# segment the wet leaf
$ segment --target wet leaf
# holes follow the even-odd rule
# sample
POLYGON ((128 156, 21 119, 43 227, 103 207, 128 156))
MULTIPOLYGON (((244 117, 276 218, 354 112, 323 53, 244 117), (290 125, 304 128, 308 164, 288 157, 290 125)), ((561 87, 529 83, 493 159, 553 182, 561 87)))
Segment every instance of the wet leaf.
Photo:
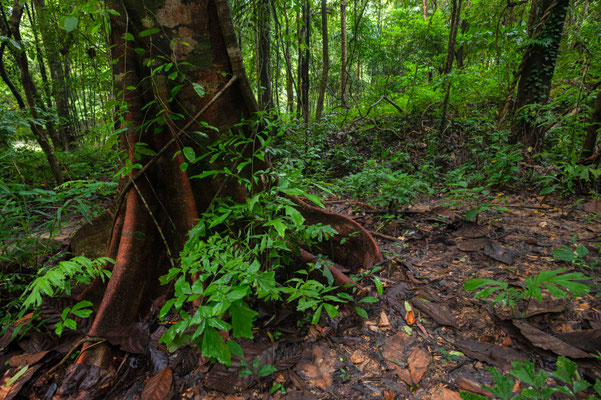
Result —
POLYGON ((561 355, 572 358, 589 358, 590 356, 585 352, 564 342, 556 337, 546 333, 524 322, 518 320, 514 320, 513 323, 520 331, 534 346, 551 351, 558 355, 561 355))
POLYGON ((167 366, 163 371, 148 380, 141 394, 141 400, 164 400, 169 398, 170 393, 173 380, 173 375, 171 369, 167 366))

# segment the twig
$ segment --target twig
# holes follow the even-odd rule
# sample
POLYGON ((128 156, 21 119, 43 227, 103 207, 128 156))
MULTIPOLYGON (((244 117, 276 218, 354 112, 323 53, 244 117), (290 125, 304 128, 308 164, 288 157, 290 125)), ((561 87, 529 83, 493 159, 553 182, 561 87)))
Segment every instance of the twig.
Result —
POLYGON ((77 341, 76 343, 69 351, 60 361, 60 362, 50 369, 47 373, 48 376, 54 372, 54 371, 68 360, 78 347, 82 345, 87 342, 96 342, 81 351, 83 352, 95 346, 108 341, 104 338, 94 336, 90 337, 86 336, 77 341))
POLYGON ((403 240, 398 238, 380 233, 373 231, 369 231, 369 233, 373 236, 377 237, 391 241, 398 241, 402 242, 403 240))

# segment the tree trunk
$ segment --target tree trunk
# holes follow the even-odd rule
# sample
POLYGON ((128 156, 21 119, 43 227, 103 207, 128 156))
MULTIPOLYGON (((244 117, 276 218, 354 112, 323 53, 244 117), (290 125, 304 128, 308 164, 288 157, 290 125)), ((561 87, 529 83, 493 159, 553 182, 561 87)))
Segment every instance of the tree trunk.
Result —
MULTIPOLYGON (((110 14, 117 90, 126 105, 121 124, 123 130, 121 143, 131 162, 142 162, 142 169, 131 171, 124 182, 117 203, 115 220, 107 254, 116 261, 106 288, 97 280, 81 296, 93 300, 100 299, 88 336, 106 336, 136 321, 147 312, 153 300, 167 290, 157 280, 174 264, 189 231, 201 212, 205 212, 217 197, 226 197, 244 203, 249 193, 236 179, 218 178, 188 179, 188 173, 197 174, 227 167, 234 172, 239 164, 223 159, 209 161, 206 157, 202 162, 190 165, 185 172, 179 166, 184 162, 180 146, 190 147, 200 156, 221 137, 221 133, 234 129, 247 136, 251 144, 258 145, 258 140, 250 129, 234 127, 243 119, 248 120, 258 109, 246 75, 233 27, 227 0, 159 0, 148 3, 144 10, 136 0, 110 0, 107 5, 120 14, 110 14), (180 64, 186 62, 186 80, 169 80, 166 72, 152 72, 156 65, 147 61, 163 54, 172 54, 171 62, 180 64), (134 149, 141 142, 157 154, 140 160, 135 160, 134 149), (144 58, 132 50, 140 48, 145 50, 144 58), (127 31, 134 36, 134 40, 124 40, 127 31), (197 92, 199 84, 205 92, 201 97, 197 92), (219 131, 203 128, 207 123, 219 131), (179 90, 173 96, 173 88, 180 85, 179 90), (187 116, 174 120, 167 116, 187 116), (148 34, 150 25, 157 29, 148 34)), ((328 243, 332 259, 350 266, 371 265, 381 259, 381 255, 371 236, 352 220, 308 205, 295 199, 308 224, 320 222, 333 226, 340 233, 328 243), (341 237, 352 236, 345 244, 341 243, 341 237)), ((108 369, 112 359, 110 347, 106 344, 85 348, 58 392, 64 394, 83 390, 81 383, 89 369, 108 369)), ((253 172, 272 169, 269 161, 255 158, 251 145, 240 149, 249 162, 240 173, 249 179, 253 172)))
MULTIPOLYGON (((38 92, 29 70, 28 58, 21 43, 22 50, 12 49, 20 72, 23 89, 28 106, 29 111, 33 120, 39 120, 40 116, 38 112, 38 107, 45 111, 38 92)), ((55 158, 53 150, 47 137, 47 134, 38 123, 29 123, 35 138, 45 155, 50 166, 51 171, 56 183, 59 185, 63 183, 63 179, 61 170, 55 158)), ((8 31, 6 36, 13 36, 16 42, 22 43, 19 27, 23 11, 23 6, 19 4, 19 0, 15 0, 12 9, 12 13, 7 27, 4 28, 8 31)), ((47 128, 50 131, 50 123, 46 120, 47 128)))
POLYGON ((305 0, 303 7, 303 24, 302 37, 304 48, 301 52, 300 72, 301 74, 301 109, 303 119, 306 125, 309 120, 309 89, 310 85, 309 76, 310 48, 310 17, 311 19, 310 10, 310 5, 309 0, 305 0))
POLYGON ((263 111, 269 110, 273 108, 273 100, 271 78, 271 70, 270 66, 271 56, 270 18, 270 13, 269 0, 260 0, 258 7, 258 39, 259 43, 258 50, 258 77, 260 89, 258 93, 258 100, 259 109, 263 111))
POLYGON ((65 72, 62 66, 60 49, 64 49, 65 44, 69 42, 58 38, 56 26, 51 19, 49 12, 44 0, 34 0, 33 3, 40 22, 40 29, 52 81, 52 93, 54 100, 58 117, 58 135, 60 143, 56 143, 63 149, 68 149, 74 140, 73 129, 73 124, 69 108, 68 95, 65 78, 65 72))
POLYGON ((294 92, 293 88, 294 84, 294 78, 292 72, 292 64, 290 52, 290 33, 289 20, 288 15, 286 9, 284 9, 283 12, 285 20, 285 31, 286 37, 285 41, 284 57, 286 64, 286 80, 287 102, 287 111, 291 114, 294 110, 294 92))
POLYGON ((529 21, 530 39, 515 77, 515 81, 519 81, 516 98, 512 108, 512 131, 510 139, 512 143, 522 142, 526 146, 535 149, 541 146, 544 140, 545 131, 544 126, 537 123, 539 108, 547 102, 560 45, 566 15, 570 4, 570 0, 539 0, 533 4, 529 21))
POLYGON ((449 102, 451 87, 451 82, 448 76, 452 71, 453 67, 453 63, 455 56, 455 47, 461 11, 462 3, 463 0, 452 0, 451 23, 449 34, 448 51, 445 66, 443 72, 447 81, 445 87, 445 96, 443 102, 441 116, 440 131, 441 135, 444 130, 446 125, 448 104, 449 102))
POLYGON ((601 128, 601 88, 597 94, 592 117, 589 125, 587 128, 587 132, 583 146, 582 154, 581 155, 581 159, 585 160, 593 155, 595 151, 598 135, 598 133, 601 128))
POLYGON ((348 107, 347 102, 348 98, 347 87, 347 40, 346 17, 346 12, 347 0, 342 0, 340 5, 341 13, 341 80, 341 105, 344 109, 348 107))
POLYGON ((428 5, 427 0, 422 0, 422 9, 425 22, 428 18, 428 5))
POLYGON ((322 74, 321 81, 316 109, 316 120, 320 120, 322 116, 325 94, 327 86, 329 67, 329 43, 327 21, 327 0, 321 0, 321 9, 322 31, 322 74))

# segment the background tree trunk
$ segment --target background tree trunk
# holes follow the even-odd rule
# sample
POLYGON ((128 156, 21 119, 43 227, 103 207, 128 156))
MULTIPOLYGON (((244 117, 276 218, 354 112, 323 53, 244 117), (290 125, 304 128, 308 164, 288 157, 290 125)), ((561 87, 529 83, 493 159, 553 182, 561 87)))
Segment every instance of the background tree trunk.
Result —
MULTIPOLYGON (((40 121, 40 116, 38 112, 38 107, 45 112, 45 109, 29 70, 29 66, 27 56, 23 46, 19 28, 20 23, 23 12, 23 6, 19 4, 19 0, 15 0, 12 9, 12 13, 7 26, 3 29, 7 31, 8 38, 12 35, 16 42, 21 43, 21 50, 11 49, 14 57, 18 65, 22 84, 31 117, 36 121, 40 121)), ((45 131, 39 123, 30 123, 30 126, 37 142, 45 155, 56 183, 59 185, 63 183, 63 179, 61 170, 57 162, 51 145, 48 139, 48 134, 53 131, 50 122, 46 121, 47 132, 45 131)))
POLYGON ((512 108, 512 128, 511 139, 512 143, 522 142, 525 146, 536 148, 540 146, 544 140, 545 128, 537 123, 539 107, 547 102, 560 45, 565 20, 570 0, 540 0, 533 3, 529 21, 530 41, 526 48, 515 78, 519 82, 515 101, 512 108))
POLYGON ((329 43, 327 21, 327 0, 321 0, 321 10, 322 32, 322 74, 316 110, 316 120, 321 120, 324 105, 324 101, 328 78, 329 68, 329 43))
POLYGON ((587 129, 587 133, 585 139, 581 156, 582 159, 586 159, 590 157, 594 154, 598 137, 598 133, 601 128, 601 90, 599 90, 596 97, 593 114, 591 117, 590 124, 587 129))
POLYGON ((455 47, 458 30, 462 4, 462 0, 452 0, 451 25, 450 27, 447 54, 445 65, 443 72, 447 81, 445 87, 445 95, 442 106, 440 128, 441 136, 446 125, 448 104, 449 102, 451 87, 451 82, 448 76, 452 71, 453 67, 453 63, 455 56, 455 47))
POLYGON ((341 17, 341 106, 344 108, 348 107, 347 103, 348 99, 347 86, 347 40, 346 17, 346 10, 347 2, 346 0, 342 0, 340 6, 341 14, 340 19, 341 17))
POLYGON ((258 49, 258 78, 260 89, 258 93, 258 100, 259 109, 263 111, 269 110, 273 108, 273 101, 271 77, 271 48, 270 25, 270 13, 269 0, 260 0, 258 7, 258 38, 259 42, 258 49))

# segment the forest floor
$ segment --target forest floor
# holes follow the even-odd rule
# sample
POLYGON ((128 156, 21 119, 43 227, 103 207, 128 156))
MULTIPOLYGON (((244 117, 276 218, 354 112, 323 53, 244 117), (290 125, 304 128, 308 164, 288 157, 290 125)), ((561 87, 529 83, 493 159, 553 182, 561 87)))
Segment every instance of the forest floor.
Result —
MULTIPOLYGON (((387 259, 377 273, 385 288, 377 303, 361 305, 368 310, 369 319, 359 318, 352 305, 341 305, 339 317, 331 319, 324 313, 319 324, 298 326, 298 315, 279 309, 279 316, 263 323, 253 342, 240 342, 247 357, 260 359, 260 365, 271 364, 278 370, 271 377, 240 376, 240 367, 212 366, 188 346, 167 357, 156 343, 160 328, 151 337, 148 355, 122 353, 115 358, 115 369, 97 398, 137 399, 141 398, 224 399, 460 399, 460 390, 493 397, 481 387, 493 383, 488 366, 507 372, 515 360, 534 362, 537 369, 553 370, 558 355, 564 355, 577 362, 581 374, 592 381, 601 377, 599 362, 587 353, 601 351, 601 316, 600 285, 593 279, 590 294, 574 299, 555 299, 543 290, 543 300, 519 304, 514 311, 492 306, 464 289, 466 279, 481 277, 507 282, 513 288, 524 288, 525 280, 544 270, 554 270, 565 267, 570 271, 579 270, 575 265, 553 259, 553 250, 566 246, 574 249, 574 241, 589 248, 588 262, 599 255, 601 202, 551 199, 526 193, 501 195, 472 222, 465 220, 464 212, 470 203, 454 209, 441 199, 426 199, 395 215, 383 214, 364 204, 342 199, 330 199, 325 202, 329 209, 349 216, 373 232, 387 259), (170 371, 154 375, 152 365, 157 357, 164 357, 170 371), (508 211, 496 211, 494 205, 503 205, 508 211), (153 393, 164 397, 147 397, 153 393)), ((11 344, 6 336, 0 340, 0 399, 52 399, 56 392, 67 363, 53 369, 77 340, 77 335, 58 347, 31 335, 11 344)), ((365 295, 378 297, 372 278, 367 274, 359 283, 365 295)), ((594 271, 579 269, 590 277, 594 271)), ((354 274, 366 271, 348 271, 354 274)))

